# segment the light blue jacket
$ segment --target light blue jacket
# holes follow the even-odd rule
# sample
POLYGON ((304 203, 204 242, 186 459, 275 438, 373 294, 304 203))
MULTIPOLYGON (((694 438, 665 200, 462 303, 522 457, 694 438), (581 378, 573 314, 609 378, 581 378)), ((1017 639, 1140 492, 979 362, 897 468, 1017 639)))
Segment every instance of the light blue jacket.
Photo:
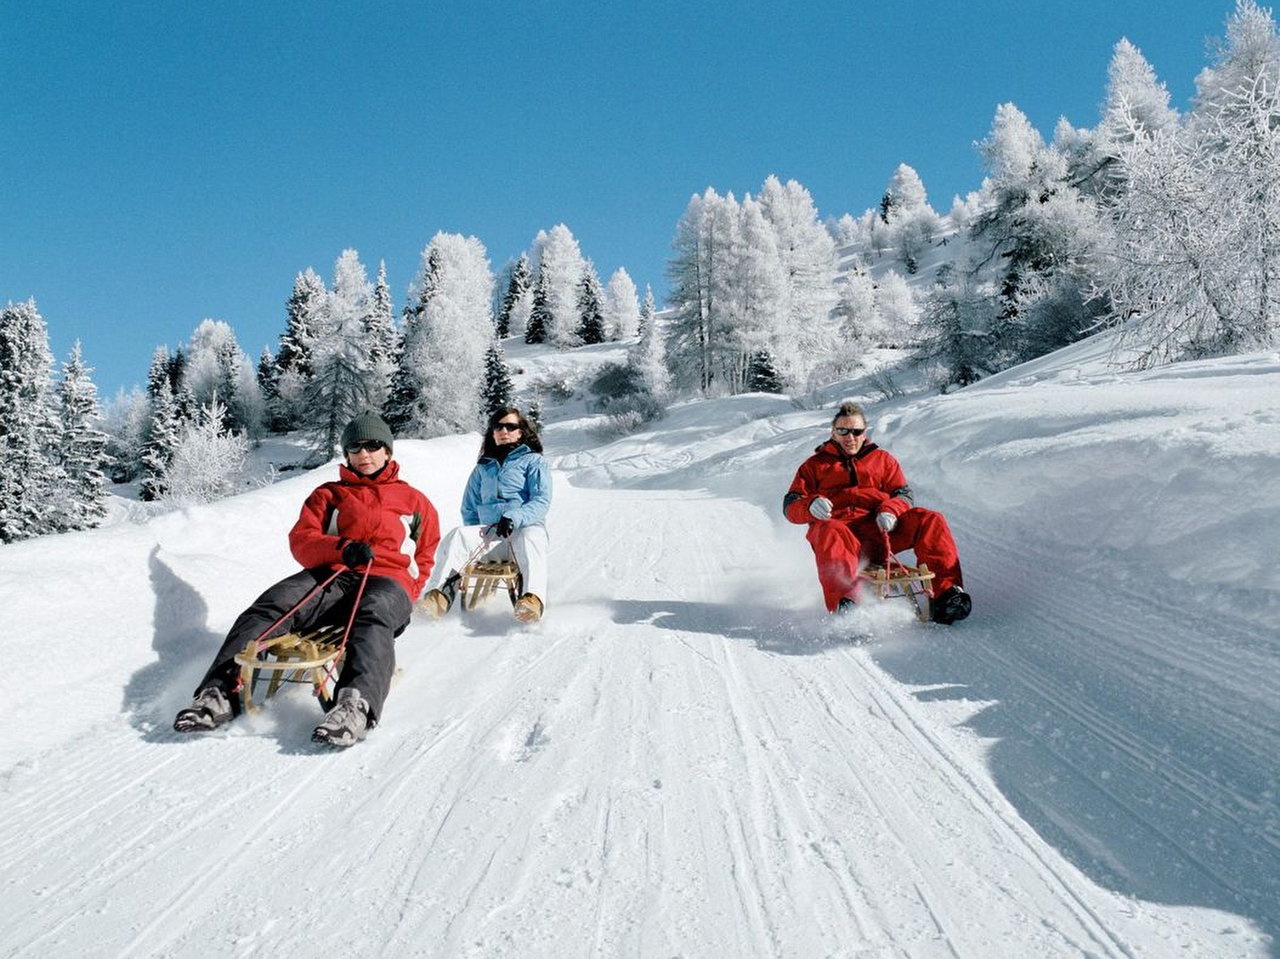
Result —
POLYGON ((482 457, 470 475, 463 498, 461 510, 463 526, 490 525, 505 516, 510 517, 517 528, 543 523, 550 504, 552 488, 551 472, 542 454, 533 452, 525 444, 518 444, 501 463, 489 456, 482 457))

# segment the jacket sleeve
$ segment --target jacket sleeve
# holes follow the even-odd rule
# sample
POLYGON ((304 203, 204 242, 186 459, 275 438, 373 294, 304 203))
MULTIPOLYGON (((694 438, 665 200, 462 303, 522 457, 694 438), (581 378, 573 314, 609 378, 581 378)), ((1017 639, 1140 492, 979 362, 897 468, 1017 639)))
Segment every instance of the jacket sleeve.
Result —
POLYGON ((415 547, 415 561, 418 571, 413 599, 416 600, 421 594, 434 568, 435 556, 441 538, 438 514, 434 506, 425 495, 421 495, 419 509, 421 520, 415 547))
POLYGON ((335 503, 331 488, 326 484, 313 491, 304 502, 299 517, 289 534, 290 550, 299 564, 308 569, 324 566, 334 566, 342 563, 341 550, 344 544, 339 537, 326 531, 335 503))
POLYGON ((537 524, 544 521, 550 506, 552 491, 552 481, 550 469, 544 457, 540 454, 534 454, 525 474, 524 502, 519 506, 504 513, 512 519, 517 528, 537 524))
POLYGON ((481 525, 478 510, 480 503, 480 496, 482 480, 482 470, 478 464, 472 471, 468 479, 464 492, 461 508, 461 521, 463 526, 472 526, 481 525))
POLYGON ((899 517, 913 506, 913 493, 896 458, 884 452, 886 463, 885 475, 879 487, 888 494, 889 498, 879 506, 879 511, 891 513, 899 517))
POLYGON ((783 513, 790 522, 798 524, 805 524, 815 521, 808 509, 809 505, 816 497, 817 485, 811 459, 801 464, 783 500, 783 513))

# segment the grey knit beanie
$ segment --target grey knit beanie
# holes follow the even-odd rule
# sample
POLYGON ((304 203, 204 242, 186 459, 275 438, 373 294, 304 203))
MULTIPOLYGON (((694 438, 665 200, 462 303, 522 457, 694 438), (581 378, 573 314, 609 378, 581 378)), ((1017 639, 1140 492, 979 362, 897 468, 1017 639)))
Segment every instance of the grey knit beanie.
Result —
POLYGON ((389 452, 393 452, 393 435, 388 425, 378 414, 372 411, 365 411, 352 419, 345 428, 342 435, 342 446, 345 453, 346 448, 363 441, 379 441, 385 444, 389 452))

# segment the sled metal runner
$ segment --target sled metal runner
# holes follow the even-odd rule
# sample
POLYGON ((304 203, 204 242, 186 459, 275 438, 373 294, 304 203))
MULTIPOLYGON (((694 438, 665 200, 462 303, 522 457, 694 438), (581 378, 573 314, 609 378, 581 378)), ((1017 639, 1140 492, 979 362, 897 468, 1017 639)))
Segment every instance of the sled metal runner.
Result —
POLYGON ((930 618, 930 605, 933 593, 932 584, 935 574, 928 569, 925 563, 914 566, 905 565, 891 556, 887 565, 872 565, 865 568, 859 575, 869 583, 877 598, 886 599, 897 596, 909 599, 913 605, 919 620, 928 622, 930 618))
POLYGON ((257 708, 253 698, 256 684, 266 684, 262 700, 271 698, 286 683, 309 683, 326 712, 332 705, 332 688, 345 650, 343 644, 344 627, 336 624, 323 626, 304 632, 290 632, 274 638, 252 640, 234 659, 240 667, 240 694, 244 711, 251 712, 257 708))

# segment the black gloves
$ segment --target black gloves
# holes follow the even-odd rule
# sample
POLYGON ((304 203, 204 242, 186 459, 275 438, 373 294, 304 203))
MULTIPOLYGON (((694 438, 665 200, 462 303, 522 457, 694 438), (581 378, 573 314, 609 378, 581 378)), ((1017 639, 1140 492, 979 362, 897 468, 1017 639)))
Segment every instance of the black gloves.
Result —
POLYGON ((494 525, 494 530, 497 535, 505 538, 511 536, 515 528, 513 520, 510 517, 504 516, 494 525))
POLYGON ((342 560, 347 567, 353 569, 367 565, 373 558, 373 550, 367 543, 356 541, 351 541, 342 549, 342 560))

